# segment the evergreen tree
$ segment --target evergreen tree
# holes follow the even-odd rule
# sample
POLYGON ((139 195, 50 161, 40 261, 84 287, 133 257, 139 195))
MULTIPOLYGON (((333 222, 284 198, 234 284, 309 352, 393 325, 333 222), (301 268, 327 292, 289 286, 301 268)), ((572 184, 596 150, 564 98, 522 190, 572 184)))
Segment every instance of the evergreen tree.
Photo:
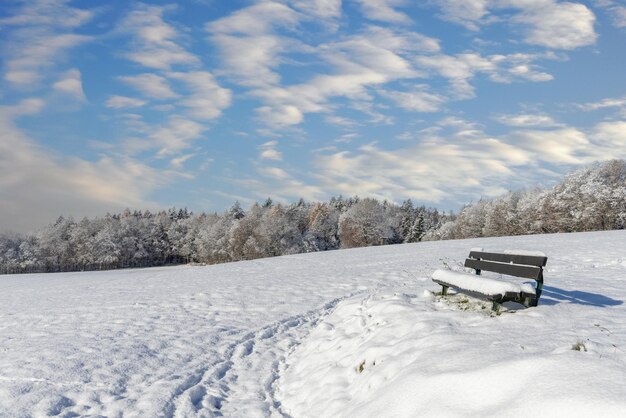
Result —
POLYGON ((236 201, 229 211, 229 215, 230 215, 232 219, 239 220, 243 218, 244 218, 245 214, 244 210, 241 207, 240 202, 236 201))

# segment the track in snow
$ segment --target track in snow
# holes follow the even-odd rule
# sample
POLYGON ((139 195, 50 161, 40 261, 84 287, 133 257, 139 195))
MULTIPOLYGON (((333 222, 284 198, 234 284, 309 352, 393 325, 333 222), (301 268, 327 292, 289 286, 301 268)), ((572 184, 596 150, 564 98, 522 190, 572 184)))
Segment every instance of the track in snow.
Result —
POLYGON ((315 326, 334 309, 339 302, 354 295, 350 295, 332 300, 319 309, 285 319, 250 333, 228 347, 221 361, 189 379, 189 384, 182 387, 180 392, 171 402, 163 415, 177 417, 265 417, 270 416, 283 417, 288 416, 281 411, 279 402, 275 400, 273 384, 278 377, 279 367, 290 350, 307 336, 315 326), (230 398, 237 401, 231 403, 230 398))

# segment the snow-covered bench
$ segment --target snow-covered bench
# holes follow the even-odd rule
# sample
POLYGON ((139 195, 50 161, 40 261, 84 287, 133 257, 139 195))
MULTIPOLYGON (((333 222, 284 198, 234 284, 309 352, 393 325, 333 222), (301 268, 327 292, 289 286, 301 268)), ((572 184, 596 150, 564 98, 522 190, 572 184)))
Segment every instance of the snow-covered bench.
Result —
POLYGON ((547 262, 547 257, 541 253, 517 252, 494 253, 479 251, 470 251, 469 257, 465 261, 464 266, 475 270, 476 275, 448 270, 437 270, 433 273, 432 280, 442 286, 442 295, 447 295, 447 290, 451 287, 463 293, 475 296, 481 296, 493 302, 493 309, 497 310, 498 304, 508 301, 514 301, 527 306, 536 306, 541 295, 543 284, 543 268, 547 262), (481 271, 487 271, 536 280, 536 287, 529 283, 517 283, 490 278, 480 277, 481 271))

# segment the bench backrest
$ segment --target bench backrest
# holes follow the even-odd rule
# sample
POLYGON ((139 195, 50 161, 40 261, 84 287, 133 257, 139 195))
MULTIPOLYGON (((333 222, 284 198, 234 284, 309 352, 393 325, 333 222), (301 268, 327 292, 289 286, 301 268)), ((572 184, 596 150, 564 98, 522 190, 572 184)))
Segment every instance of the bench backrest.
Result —
POLYGON ((469 257, 465 261, 465 267, 474 268, 478 275, 483 270, 519 277, 533 279, 539 281, 543 281, 543 268, 547 262, 547 257, 543 256, 501 253, 494 253, 478 251, 471 251, 469 257))

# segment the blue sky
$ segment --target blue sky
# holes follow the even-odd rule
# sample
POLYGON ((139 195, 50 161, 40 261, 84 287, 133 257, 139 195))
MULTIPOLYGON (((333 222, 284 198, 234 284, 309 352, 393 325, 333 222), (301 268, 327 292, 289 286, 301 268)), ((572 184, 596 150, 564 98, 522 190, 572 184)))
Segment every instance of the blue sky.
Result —
POLYGON ((0 100, 0 229, 28 230, 53 221, 58 215, 93 216, 127 208, 153 209, 184 205, 194 210, 221 211, 238 199, 244 206, 270 196, 276 201, 324 200, 336 194, 369 196, 401 202, 404 198, 445 209, 457 209, 464 203, 527 187, 552 185, 566 172, 596 160, 626 157, 626 3, 616 0, 571 1, 543 0, 295 0, 151 2, 43 1, 4 1, 0 7, 1 88, 0 100))

